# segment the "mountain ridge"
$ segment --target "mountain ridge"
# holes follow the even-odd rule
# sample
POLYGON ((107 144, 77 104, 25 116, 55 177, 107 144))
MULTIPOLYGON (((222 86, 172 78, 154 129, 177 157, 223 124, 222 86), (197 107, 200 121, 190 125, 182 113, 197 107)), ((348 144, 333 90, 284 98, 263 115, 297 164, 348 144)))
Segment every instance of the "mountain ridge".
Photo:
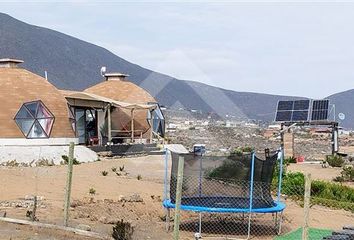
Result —
MULTIPOLYGON (((180 80, 162 73, 158 73, 126 60, 116 55, 110 51, 102 47, 54 30, 25 23, 6 14, 0 13, 0 58, 10 57, 24 60, 23 67, 42 76, 47 70, 49 81, 60 89, 83 90, 102 81, 99 70, 102 66, 106 66, 109 71, 117 71, 129 74, 129 80, 147 90, 158 101, 167 107, 176 108, 196 109, 205 112, 213 112, 222 117, 228 115, 240 119, 253 119, 265 121, 273 121, 275 109, 278 100, 300 99, 305 97, 278 95, 264 93, 242 92, 225 89, 190 80, 180 80)), ((338 110, 346 111, 347 119, 341 123, 346 127, 354 128, 354 111, 349 107, 354 100, 350 95, 354 90, 349 90, 344 92, 334 94, 328 97, 336 105, 338 110)))

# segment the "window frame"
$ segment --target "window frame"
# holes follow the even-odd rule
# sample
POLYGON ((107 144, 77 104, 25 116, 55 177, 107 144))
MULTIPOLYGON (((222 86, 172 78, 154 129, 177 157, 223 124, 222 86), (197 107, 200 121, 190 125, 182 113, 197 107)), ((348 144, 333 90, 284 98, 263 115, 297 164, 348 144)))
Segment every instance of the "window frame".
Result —
POLYGON ((51 136, 55 122, 55 117, 48 107, 44 104, 42 100, 38 99, 39 100, 35 100, 27 102, 23 102, 22 104, 16 113, 13 119, 21 132, 26 139, 47 139, 51 136), (37 122, 45 136, 41 137, 29 137, 30 133, 31 133, 32 129, 37 122), (21 119, 34 120, 30 127, 28 132, 26 134, 18 122, 21 119), (40 119, 51 119, 52 123, 48 133, 47 133, 38 120, 42 120, 40 119), (50 115, 50 117, 37 117, 38 111, 40 104, 41 104, 50 115), (30 111, 26 105, 30 104, 32 103, 37 103, 36 113, 35 114, 36 116, 33 116, 32 112, 30 111), (23 108, 33 117, 31 118, 25 118, 17 117, 23 108))

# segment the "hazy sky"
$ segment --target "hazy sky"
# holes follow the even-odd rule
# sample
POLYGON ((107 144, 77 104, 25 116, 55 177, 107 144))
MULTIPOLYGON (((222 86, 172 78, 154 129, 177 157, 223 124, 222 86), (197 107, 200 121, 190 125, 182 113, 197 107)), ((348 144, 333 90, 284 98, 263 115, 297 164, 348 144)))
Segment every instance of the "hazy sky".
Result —
POLYGON ((354 88, 354 3, 295 3, 287 2, 219 3, 186 2, 174 3, 149 2, 121 3, 107 2, 103 3, 82 1, 55 3, 0 3, 0 11, 29 23, 54 29, 81 39, 104 47, 127 60, 140 65, 178 78, 203 82, 208 84, 238 91, 247 91, 321 98, 337 92, 354 88))

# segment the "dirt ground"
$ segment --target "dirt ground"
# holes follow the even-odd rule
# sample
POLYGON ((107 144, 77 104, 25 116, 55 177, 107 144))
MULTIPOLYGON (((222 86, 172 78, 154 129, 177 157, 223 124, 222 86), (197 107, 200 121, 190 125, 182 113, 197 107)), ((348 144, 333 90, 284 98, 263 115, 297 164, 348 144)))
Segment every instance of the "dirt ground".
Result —
MULTIPOLYGON (((106 159, 97 162, 81 164, 74 166, 72 197, 74 204, 71 209, 69 225, 75 227, 80 224, 85 224, 90 226, 94 232, 98 232, 105 236, 109 236, 112 231, 112 223, 123 220, 131 223, 134 227, 134 239, 150 239, 163 240, 172 239, 171 233, 165 233, 164 212, 161 201, 163 193, 163 187, 164 165, 162 156, 143 156, 128 158, 106 159), (140 195, 144 202, 131 202, 119 201, 123 198, 128 198, 136 194, 140 195), (111 169, 123 167, 127 175, 123 174, 119 176, 111 169), (108 176, 102 176, 102 171, 108 171, 108 176), (95 194, 89 194, 90 189, 95 190, 95 194)), ((6 212, 6 217, 22 219, 26 219, 27 208, 18 204, 7 206, 6 203, 23 202, 26 195, 33 195, 42 196, 37 212, 38 222, 51 223, 62 225, 63 219, 63 205, 67 166, 52 166, 50 167, 35 167, 31 168, 13 167, 0 167, 0 217, 6 212)), ((58 231, 4 223, 0 223, 0 239, 89 239, 89 238, 58 231)), ((321 207, 313 206, 310 215, 310 223, 312 227, 339 229, 345 225, 354 224, 354 214, 345 211, 328 209, 321 207)), ((303 210, 295 203, 288 201, 284 217, 283 231, 290 231, 301 226, 303 219, 303 210)), ((310 171, 314 178, 332 178, 331 174, 336 175, 333 169, 324 169, 309 165, 304 167, 295 165, 288 167, 292 170, 310 171)), ((193 239, 194 232, 182 232, 182 239, 193 239)))
MULTIPOLYGON (((305 174, 311 173, 311 178, 315 180, 320 180, 331 181, 336 177, 341 175, 342 168, 332 168, 334 167, 323 168, 321 164, 317 163, 302 163, 298 164, 290 164, 287 169, 288 171, 297 172, 301 172, 305 174)), ((354 187, 354 183, 350 182, 352 183, 342 183, 346 185, 354 187)))

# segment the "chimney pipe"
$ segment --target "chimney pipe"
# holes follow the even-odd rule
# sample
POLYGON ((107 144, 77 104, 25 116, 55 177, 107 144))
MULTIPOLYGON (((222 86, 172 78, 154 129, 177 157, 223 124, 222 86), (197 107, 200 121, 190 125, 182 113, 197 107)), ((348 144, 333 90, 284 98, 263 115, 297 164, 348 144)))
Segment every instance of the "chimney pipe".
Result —
POLYGON ((25 62, 22 60, 13 59, 9 58, 2 58, 4 59, 0 59, 0 68, 17 68, 18 66, 18 64, 25 62))
POLYGON ((121 73, 105 73, 104 76, 106 79, 106 81, 115 80, 120 80, 122 81, 126 79, 126 77, 130 76, 129 75, 121 73))

